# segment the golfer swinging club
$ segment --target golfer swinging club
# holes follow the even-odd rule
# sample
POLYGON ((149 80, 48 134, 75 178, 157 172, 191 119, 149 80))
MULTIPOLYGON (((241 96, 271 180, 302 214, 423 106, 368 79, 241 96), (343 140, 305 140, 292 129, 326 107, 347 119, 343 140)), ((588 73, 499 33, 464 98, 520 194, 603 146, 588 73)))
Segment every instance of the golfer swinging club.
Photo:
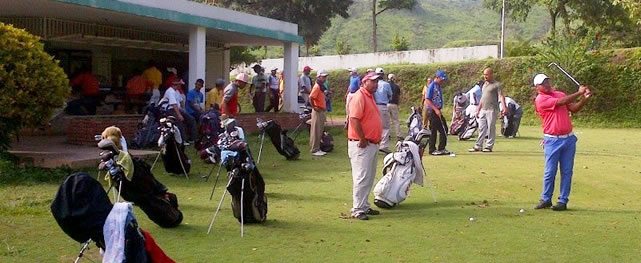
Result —
POLYGON ((537 74, 534 79, 533 82, 538 94, 535 100, 535 108, 542 121, 542 125, 544 134, 543 141, 545 164, 543 182, 543 188, 540 202, 534 209, 542 209, 551 207, 555 211, 561 211, 566 210, 570 192, 577 138, 572 131, 572 125, 569 112, 575 113, 581 110, 592 95, 590 89, 584 85, 579 85, 579 91, 569 95, 555 89, 551 84, 551 80, 545 74, 537 74), (561 170, 560 193, 557 204, 553 206, 551 201, 554 190, 554 184, 558 166, 561 170))

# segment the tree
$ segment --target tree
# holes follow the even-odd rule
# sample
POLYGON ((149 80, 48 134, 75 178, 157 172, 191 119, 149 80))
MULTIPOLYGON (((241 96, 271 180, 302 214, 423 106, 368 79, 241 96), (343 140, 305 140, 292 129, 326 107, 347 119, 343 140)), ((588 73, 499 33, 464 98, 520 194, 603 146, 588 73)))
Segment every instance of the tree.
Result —
MULTIPOLYGON (((550 15, 551 25, 550 33, 553 38, 556 34, 557 19, 561 17, 565 19, 566 24, 569 28, 569 22, 568 18, 567 5, 569 2, 575 0, 517 0, 513 1, 506 1, 506 11, 513 20, 520 21, 525 21, 533 6, 539 4, 545 7, 550 15)), ((502 7, 502 0, 484 0, 484 7, 500 12, 502 7)))
POLYGON ((54 109, 62 106, 70 91, 66 74, 53 58, 44 51, 43 44, 39 42, 39 38, 30 34, 25 31, 0 22, 0 89, 4 95, 0 97, 0 152, 6 151, 9 147, 10 137, 24 127, 36 127, 48 121, 54 109))
POLYGON ((349 17, 348 9, 353 4, 354 0, 289 0, 271 1, 249 0, 228 0, 210 1, 204 0, 203 2, 232 9, 298 24, 299 26, 299 33, 304 39, 307 52, 309 54, 309 48, 316 44, 325 31, 331 26, 331 19, 337 15, 345 18, 349 17))
POLYGON ((613 3, 618 6, 622 6, 628 13, 630 18, 638 24, 641 24, 641 3, 637 0, 614 0, 613 3))
POLYGON ((403 36, 401 36, 397 33, 396 33, 393 38, 392 41, 392 46, 393 50, 398 51, 405 51, 409 50, 409 42, 407 38, 403 36))
POLYGON ((372 0, 372 43, 373 51, 376 52, 378 51, 377 42, 377 16, 386 11, 391 9, 395 9, 399 10, 406 9, 410 10, 414 8, 417 4, 417 0, 372 0))
POLYGON ((338 39, 336 41, 336 51, 338 55, 345 55, 350 53, 351 51, 351 47, 347 41, 338 39))

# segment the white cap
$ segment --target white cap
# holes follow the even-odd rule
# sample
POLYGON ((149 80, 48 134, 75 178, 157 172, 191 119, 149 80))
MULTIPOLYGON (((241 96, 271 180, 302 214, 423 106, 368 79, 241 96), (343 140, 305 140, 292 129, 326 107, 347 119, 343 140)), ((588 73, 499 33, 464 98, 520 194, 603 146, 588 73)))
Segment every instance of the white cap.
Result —
POLYGON ((534 86, 540 85, 541 84, 547 79, 549 79, 549 77, 544 74, 538 74, 534 77, 533 82, 534 86))
POLYGON ((245 83, 248 83, 249 81, 249 76, 247 74, 243 73, 239 73, 236 77, 235 80, 241 81, 245 83))
POLYGON ((395 81, 396 78, 394 74, 388 74, 388 79, 394 79, 395 81))
POLYGON ((177 74, 177 69, 173 67, 168 67, 167 70, 169 72, 173 72, 171 73, 177 74))
POLYGON ((318 71, 317 71, 316 75, 317 77, 320 76, 326 76, 330 74, 326 71, 327 70, 322 69, 318 71))
POLYGON ((357 69, 352 67, 347 69, 349 72, 357 72, 357 69))
POLYGON ((383 68, 379 67, 377 69, 376 67, 375 73, 379 74, 383 74, 384 72, 383 68))

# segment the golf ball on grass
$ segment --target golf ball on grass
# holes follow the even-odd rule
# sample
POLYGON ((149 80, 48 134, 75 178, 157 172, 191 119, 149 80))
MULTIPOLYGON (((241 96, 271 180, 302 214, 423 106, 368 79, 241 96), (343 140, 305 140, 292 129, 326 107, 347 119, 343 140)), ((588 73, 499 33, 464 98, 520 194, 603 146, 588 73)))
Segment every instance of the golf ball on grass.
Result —
POLYGON ((469 220, 470 221, 475 221, 475 218, 474 217, 470 217, 469 220))
POLYGON ((520 209, 519 211, 520 213, 524 213, 525 211, 525 209, 520 209))

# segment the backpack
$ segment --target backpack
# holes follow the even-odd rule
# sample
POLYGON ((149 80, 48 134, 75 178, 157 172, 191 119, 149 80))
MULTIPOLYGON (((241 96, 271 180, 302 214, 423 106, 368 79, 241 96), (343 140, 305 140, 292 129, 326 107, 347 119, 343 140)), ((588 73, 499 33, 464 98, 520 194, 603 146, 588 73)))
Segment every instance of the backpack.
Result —
POLYGON ((397 151, 389 154, 384 158, 383 169, 383 176, 375 186, 373 191, 375 198, 374 202, 377 207, 384 208, 391 208, 397 205, 406 199, 409 195, 410 185, 414 182, 422 185, 423 172, 422 167, 417 167, 412 149, 418 151, 418 146, 414 143, 410 141, 404 141, 397 144, 397 151), (417 176, 420 172, 420 180, 417 180, 417 176))
POLYGON ((333 151, 334 147, 334 141, 332 136, 327 131, 323 131, 323 133, 321 137, 320 146, 320 150, 324 152, 329 152, 333 151))

